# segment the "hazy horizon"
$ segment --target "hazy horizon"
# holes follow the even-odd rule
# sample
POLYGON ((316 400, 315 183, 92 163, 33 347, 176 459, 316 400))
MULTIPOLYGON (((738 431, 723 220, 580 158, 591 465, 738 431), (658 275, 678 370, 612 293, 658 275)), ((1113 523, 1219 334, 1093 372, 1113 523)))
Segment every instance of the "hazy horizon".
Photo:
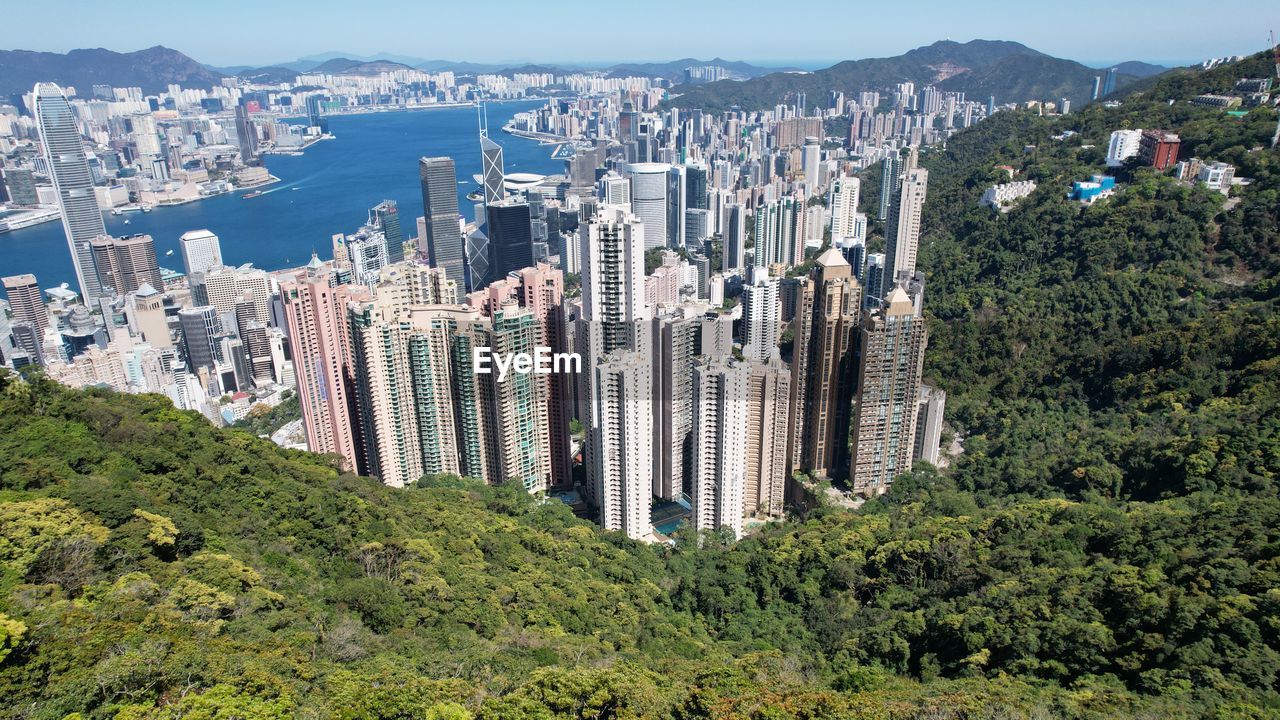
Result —
POLYGON ((840 60, 895 56, 944 38, 962 41, 976 38, 1018 41, 1044 53, 1098 67, 1126 60, 1182 65, 1212 57, 1253 53, 1265 49, 1267 28, 1280 28, 1280 6, 1261 0, 1226 0, 1210 5, 1190 0, 1121 4, 1082 0, 1069 9, 1008 3, 976 12, 972 6, 939 0, 917 0, 909 17, 880 3, 815 0, 794 16, 794 32, 780 33, 775 23, 759 21, 767 6, 722 0, 692 4, 681 0, 653 0, 642 6, 612 6, 578 0, 563 0, 560 4, 498 3, 481 18, 467 4, 413 3, 378 0, 361 4, 356 11, 338 0, 314 0, 304 6, 231 0, 215 5, 175 5, 165 0, 135 0, 128 8, 63 0, 49 0, 8 8, 0 32, 0 48, 66 53, 70 49, 106 47, 122 52, 164 44, 210 66, 265 66, 336 49, 364 57, 382 54, 503 65, 529 63, 598 63, 580 58, 620 58, 616 62, 662 62, 684 57, 740 59, 763 66, 825 67, 840 60), (760 59, 775 55, 802 59, 760 59), (579 59, 563 59, 572 51, 579 59))

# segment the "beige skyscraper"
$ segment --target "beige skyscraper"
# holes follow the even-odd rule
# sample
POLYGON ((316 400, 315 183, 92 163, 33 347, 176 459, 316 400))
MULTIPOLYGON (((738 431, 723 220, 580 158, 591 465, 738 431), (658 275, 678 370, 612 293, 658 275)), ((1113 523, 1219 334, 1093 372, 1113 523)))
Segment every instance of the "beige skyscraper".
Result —
POLYGON ((742 534, 745 507, 746 459, 743 449, 746 444, 748 416, 748 369, 745 364, 727 360, 703 360, 696 364, 694 370, 693 454, 694 458, 691 480, 692 526, 698 530, 730 529, 736 539, 742 534))
POLYGON ((791 445, 788 454, 797 468, 820 477, 842 477, 847 469, 847 444, 851 396, 852 362, 851 345, 861 298, 861 287, 851 273, 851 267, 840 252, 832 248, 819 255, 810 276, 796 284, 792 370, 791 445))
POLYGON ((744 510, 747 516, 760 515, 780 518, 784 512, 785 486, 787 478, 787 450, 788 406, 792 379, 790 370, 775 348, 767 362, 750 362, 746 397, 744 510))
POLYGON ((157 348, 172 348, 174 344, 171 338, 164 310, 163 295, 147 283, 131 296, 130 310, 132 322, 136 331, 140 334, 144 341, 157 348))
POLYGON ((29 323, 41 332, 49 326, 48 311, 35 276, 30 273, 6 277, 2 280, 13 316, 14 322, 29 323))
POLYGON ((918 413, 918 400, 927 336, 924 320, 917 316, 910 296, 900 287, 891 290, 883 307, 865 313, 861 326, 861 351, 854 419, 854 454, 851 481, 854 491, 866 495, 885 493, 895 476, 911 470, 918 413))

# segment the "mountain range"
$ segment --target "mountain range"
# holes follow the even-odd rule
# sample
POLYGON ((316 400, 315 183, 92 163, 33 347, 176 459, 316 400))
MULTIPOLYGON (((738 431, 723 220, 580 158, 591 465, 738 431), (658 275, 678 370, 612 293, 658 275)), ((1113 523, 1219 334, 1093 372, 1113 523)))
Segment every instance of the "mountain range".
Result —
POLYGON ((87 96, 93 84, 105 84, 117 87, 141 87, 144 92, 155 93, 166 90, 168 85, 177 84, 186 87, 211 87, 220 81, 223 74, 204 66, 180 52, 160 45, 139 51, 120 53, 101 48, 72 50, 66 54, 20 50, 0 51, 0 93, 30 92, 37 82, 55 82, 60 85, 76 87, 81 95, 87 96))
MULTIPOLYGON (((682 84, 686 66, 719 65, 738 79, 698 85, 677 85, 675 105, 713 110, 736 105, 753 109, 769 107, 798 91, 815 97, 831 90, 853 91, 889 87, 898 82, 933 83, 945 90, 959 90, 979 98, 995 95, 998 101, 1069 98, 1078 104, 1090 98, 1093 78, 1101 72, 1073 61, 1052 57, 1015 42, 977 40, 966 43, 943 41, 893 57, 846 61, 812 73, 789 68, 768 68, 718 57, 707 60, 684 58, 667 62, 635 62, 592 66, 534 65, 508 66, 387 55, 363 57, 330 52, 261 67, 243 66, 215 67, 203 65, 180 52, 159 46, 124 54, 100 49, 73 50, 65 54, 17 50, 0 52, 0 93, 26 92, 39 80, 77 87, 86 96, 90 85, 102 83, 120 87, 138 86, 148 93, 161 92, 173 83, 186 87, 211 87, 230 74, 261 83, 289 83, 301 71, 374 75, 382 71, 414 68, 434 72, 449 70, 461 75, 489 72, 567 72, 586 69, 600 70, 612 76, 643 75, 682 84)), ((1134 61, 1118 64, 1118 86, 1164 71, 1161 66, 1134 61)))
MULTIPOLYGON (((805 93, 811 102, 824 102, 828 92, 837 91, 848 94, 868 90, 882 90, 903 82, 913 82, 918 87, 931 83, 943 91, 965 92, 970 98, 984 100, 993 95, 998 103, 1066 98, 1078 106, 1091 99, 1094 78, 1104 72, 1070 60, 1053 57, 1016 42, 975 40, 967 42, 941 41, 892 57, 845 61, 828 68, 809 73, 779 72, 741 82, 723 81, 695 86, 676 86, 672 103, 680 107, 697 107, 715 112, 735 105, 748 110, 767 109, 798 93, 805 93)), ((1125 68, 1117 71, 1117 89, 1159 66, 1125 62, 1125 68)))

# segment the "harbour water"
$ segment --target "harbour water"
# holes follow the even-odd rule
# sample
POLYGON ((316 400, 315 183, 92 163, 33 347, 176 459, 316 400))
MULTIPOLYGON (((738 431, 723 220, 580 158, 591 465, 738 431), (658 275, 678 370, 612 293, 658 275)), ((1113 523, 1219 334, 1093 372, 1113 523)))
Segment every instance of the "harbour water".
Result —
MULTIPOLYGON (((314 249, 324 260, 331 256, 331 235, 353 231, 367 220, 367 210, 386 198, 398 202, 406 237, 416 234, 414 219, 423 213, 417 161, 420 156, 450 156, 456 161, 460 213, 471 219, 474 205, 464 197, 478 186, 471 178, 482 170, 474 107, 458 107, 329 117, 330 130, 336 138, 316 143, 299 156, 265 156, 264 163, 282 181, 262 188, 262 195, 246 200, 239 191, 183 205, 104 217, 108 231, 114 235, 148 233, 155 239, 160 267, 182 271, 178 239, 185 231, 207 228, 219 236, 226 264, 250 263, 269 270, 305 264, 314 249)), ((0 276, 34 272, 42 288, 68 283, 75 288, 72 265, 61 221, 0 234, 0 276)), ((503 145, 506 171, 548 174, 563 171, 563 161, 550 159, 554 147, 498 132, 493 138, 503 145)), ((542 104, 542 100, 491 104, 488 109, 490 128, 499 128, 516 113, 542 104)))

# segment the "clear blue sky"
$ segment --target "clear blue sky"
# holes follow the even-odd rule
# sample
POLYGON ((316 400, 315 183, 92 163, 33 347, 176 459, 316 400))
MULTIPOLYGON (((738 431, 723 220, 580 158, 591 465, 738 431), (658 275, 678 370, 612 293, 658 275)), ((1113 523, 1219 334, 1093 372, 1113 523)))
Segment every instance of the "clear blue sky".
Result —
POLYGON ((361 55, 387 53, 425 58, 507 63, 666 60, 692 56, 823 65, 829 61, 893 55, 944 38, 962 41, 976 38, 1015 40, 1050 54, 1097 66, 1129 59, 1181 64, 1209 57, 1263 50, 1269 27, 1280 31, 1280 0, 1075 0, 1071 2, 966 2, 962 0, 807 0, 797 3, 743 0, 473 0, 394 2, 379 0, 226 0, 219 2, 159 0, 9 0, 0 12, 0 48, 66 52, 71 48, 100 47, 126 52, 162 43, 211 65, 266 64, 334 50, 361 55))

